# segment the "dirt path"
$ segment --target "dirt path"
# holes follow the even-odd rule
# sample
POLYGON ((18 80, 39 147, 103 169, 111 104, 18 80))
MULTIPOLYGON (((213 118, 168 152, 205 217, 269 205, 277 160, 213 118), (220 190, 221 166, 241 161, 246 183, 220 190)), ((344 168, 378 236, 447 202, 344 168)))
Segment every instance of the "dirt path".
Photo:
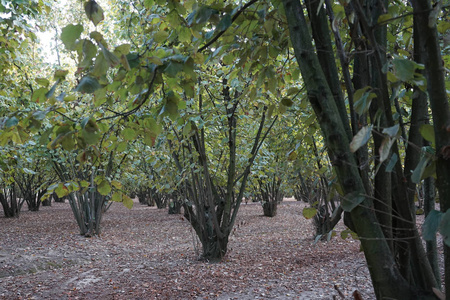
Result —
MULTIPOLYGON (((340 299, 335 284, 348 300, 356 289, 366 299, 375 299, 363 255, 359 250, 359 242, 351 239, 342 240, 339 235, 327 243, 313 244, 313 230, 311 222, 300 216, 304 203, 287 201, 282 203, 275 218, 263 218, 261 205, 253 203, 241 206, 238 222, 229 244, 229 251, 223 263, 214 264, 198 261, 198 245, 187 221, 180 215, 168 215, 166 210, 159 210, 137 204, 131 211, 115 203, 103 218, 103 236, 89 239, 80 236, 69 205, 54 203, 52 207, 42 207, 40 212, 23 212, 19 219, 6 219, 0 216, 0 299, 333 299, 333 295, 340 299)), ((338 231, 345 229, 339 226, 338 231)))

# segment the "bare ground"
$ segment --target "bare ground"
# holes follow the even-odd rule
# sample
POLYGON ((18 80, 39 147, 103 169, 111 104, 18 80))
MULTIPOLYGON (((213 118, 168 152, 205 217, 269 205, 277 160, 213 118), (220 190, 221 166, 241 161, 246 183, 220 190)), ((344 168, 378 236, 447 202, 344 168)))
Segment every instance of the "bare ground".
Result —
POLYGON ((53 203, 53 207, 42 207, 39 212, 24 211, 18 219, 6 219, 0 216, 0 299, 333 299, 333 297, 351 299, 353 291, 358 290, 364 299, 375 299, 363 255, 359 250, 359 242, 350 238, 343 240, 338 233, 345 228, 339 224, 337 231, 338 235, 329 242, 320 242, 313 246, 313 229, 311 221, 302 216, 303 202, 285 201, 278 207, 278 215, 273 218, 263 217, 261 205, 254 203, 242 205, 235 230, 230 239, 229 250, 223 262, 212 264, 198 260, 199 246, 187 221, 180 215, 168 215, 167 211, 136 204, 131 211, 116 202, 104 216, 102 237, 86 238, 80 235, 68 203, 53 203), (341 292, 341 297, 335 287, 341 292))

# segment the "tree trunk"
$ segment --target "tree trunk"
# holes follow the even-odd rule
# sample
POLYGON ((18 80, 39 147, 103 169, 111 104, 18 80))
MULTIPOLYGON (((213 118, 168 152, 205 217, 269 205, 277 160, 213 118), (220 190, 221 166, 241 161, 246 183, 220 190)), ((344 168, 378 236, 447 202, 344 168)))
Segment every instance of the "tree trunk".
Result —
MULTIPOLYGON (((425 65, 425 75, 427 79, 427 88, 432 112, 435 135, 436 154, 437 158, 436 164, 437 186, 441 203, 441 211, 446 213, 450 207, 450 112, 449 105, 445 83, 445 71, 443 65, 436 27, 436 19, 433 18, 434 9, 439 9, 439 5, 433 8, 430 0, 411 0, 414 12, 417 32, 421 47, 421 52, 425 65)), ((450 298, 450 247, 444 244, 445 278, 446 295, 450 298)))
MULTIPOLYGON (((307 91, 309 100, 319 121, 329 153, 330 160, 335 169, 342 187, 346 195, 343 204, 345 210, 350 211, 352 220, 355 226, 365 254, 377 298, 412 299, 417 297, 418 293, 414 287, 408 284, 399 272, 379 224, 371 208, 372 204, 369 198, 365 196, 365 189, 357 167, 356 161, 350 151, 348 138, 333 97, 316 55, 300 3, 294 0, 282 0, 289 27, 290 37, 307 91)), ((427 291, 430 295, 432 291, 427 291)))

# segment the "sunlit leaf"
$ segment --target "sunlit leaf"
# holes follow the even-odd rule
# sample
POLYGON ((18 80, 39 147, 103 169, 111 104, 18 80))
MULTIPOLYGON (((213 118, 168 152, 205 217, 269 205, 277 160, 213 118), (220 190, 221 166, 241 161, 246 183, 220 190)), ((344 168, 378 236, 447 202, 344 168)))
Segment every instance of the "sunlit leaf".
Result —
POLYGON ((108 181, 106 180, 102 180, 99 185, 98 184, 97 190, 100 194, 104 196, 108 195, 111 191, 111 187, 108 181))
POLYGON ((88 18, 88 19, 92 21, 95 26, 97 26, 99 22, 103 20, 104 19, 103 10, 94 0, 89 0, 85 5, 85 11, 88 18))
POLYGON ((57 80, 64 80, 68 73, 68 70, 56 70, 54 74, 54 79, 57 80))
POLYGON ((68 189, 63 183, 59 183, 56 189, 55 188, 55 192, 59 198, 63 198, 63 197, 68 195, 69 194, 69 190, 68 189))
POLYGON ((49 91, 45 88, 40 88, 36 90, 35 90, 33 94, 31 99, 32 101, 37 103, 41 103, 45 102, 47 98, 46 95, 48 92, 49 91))
POLYGON ((389 14, 383 14, 379 16, 378 19, 378 23, 383 23, 392 18, 393 17, 389 14))
POLYGON ((49 80, 45 78, 36 78, 35 80, 37 83, 45 88, 47 88, 49 85, 49 80))
POLYGON ((361 147, 366 144, 369 139, 370 139, 371 133, 373 126, 371 125, 369 126, 365 126, 359 130, 357 134, 354 136, 350 144, 350 148, 351 152, 355 152, 361 147))
POLYGON ((420 133, 424 139, 432 143, 433 144, 435 144, 435 135, 434 128, 432 125, 428 124, 422 124, 419 129, 420 133))
POLYGON ((62 30, 61 36, 61 40, 65 46, 67 50, 72 51, 70 50, 75 50, 76 40, 80 37, 83 30, 83 26, 79 24, 76 25, 70 24, 65 27, 62 30))
POLYGON ((126 208, 131 209, 133 206, 133 202, 131 198, 124 194, 123 193, 122 198, 123 204, 126 208))
POLYGON ((117 202, 122 202, 122 193, 120 192, 114 192, 111 198, 112 201, 117 202))
POLYGON ((396 140, 392 138, 388 137, 386 137, 382 142, 382 143, 379 150, 380 159, 380 163, 386 160, 389 156, 390 150, 392 146, 395 142, 396 140))

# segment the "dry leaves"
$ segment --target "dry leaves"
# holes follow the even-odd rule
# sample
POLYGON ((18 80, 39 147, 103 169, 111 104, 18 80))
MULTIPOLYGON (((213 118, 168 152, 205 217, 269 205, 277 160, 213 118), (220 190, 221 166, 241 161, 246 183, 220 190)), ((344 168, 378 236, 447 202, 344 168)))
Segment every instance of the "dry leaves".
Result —
POLYGON ((303 202, 285 201, 278 207, 278 215, 273 218, 262 217, 262 207, 256 203, 242 205, 235 229, 230 239, 228 254, 222 263, 210 264, 197 260, 199 244, 187 221, 180 215, 168 215, 166 211, 136 204, 131 211, 115 203, 104 216, 102 236, 89 239, 78 235, 78 230, 68 204, 53 203, 53 207, 42 207, 40 212, 23 212, 19 219, 0 218, 0 299, 262 299, 325 299, 342 298, 351 299, 355 289, 365 299, 374 299, 369 276, 363 255, 359 250, 359 242, 349 238, 345 240, 335 236, 330 242, 313 245, 313 230, 311 222, 302 217, 303 202))

